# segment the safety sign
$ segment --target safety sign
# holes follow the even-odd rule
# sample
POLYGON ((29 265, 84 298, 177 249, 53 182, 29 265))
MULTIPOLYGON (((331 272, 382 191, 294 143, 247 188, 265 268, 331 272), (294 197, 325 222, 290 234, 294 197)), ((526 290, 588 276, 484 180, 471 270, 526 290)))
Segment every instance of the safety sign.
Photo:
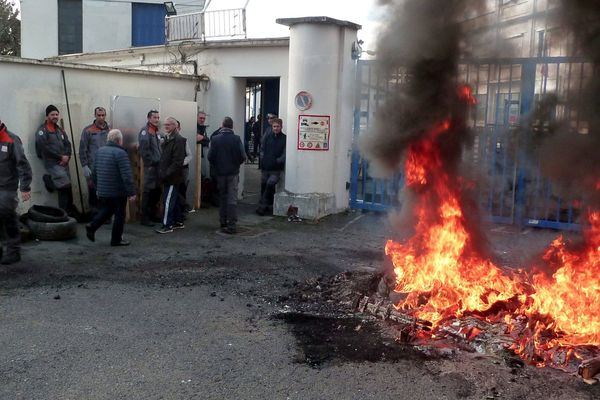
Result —
POLYGON ((298 124, 298 150, 328 151, 330 142, 330 121, 331 117, 327 115, 299 115, 298 124))

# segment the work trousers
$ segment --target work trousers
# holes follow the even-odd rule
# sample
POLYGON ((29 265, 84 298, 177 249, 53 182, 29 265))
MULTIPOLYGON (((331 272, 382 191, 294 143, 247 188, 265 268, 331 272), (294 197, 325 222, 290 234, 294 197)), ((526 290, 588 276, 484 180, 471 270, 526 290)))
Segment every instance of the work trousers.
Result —
POLYGON ((274 200, 274 195, 276 191, 276 187, 281 177, 282 171, 267 171, 263 170, 261 173, 261 196, 259 201, 260 209, 264 211, 270 208, 272 208, 274 200))
POLYGON ((95 232, 97 229, 114 215, 111 237, 111 244, 115 245, 121 242, 124 229, 127 201, 127 197, 99 197, 99 209, 89 226, 95 232))
POLYGON ((59 208, 63 209, 66 212, 71 216, 74 212, 74 207, 72 190, 70 185, 67 187, 57 189, 58 195, 58 202, 59 208))
POLYGON ((90 208, 92 212, 96 212, 97 210, 99 205, 99 201, 96 193, 96 189, 92 181, 88 179, 88 200, 90 208))
POLYGON ((154 222, 160 220, 158 209, 158 205, 160 201, 161 193, 160 187, 149 189, 144 189, 142 197, 142 202, 141 206, 142 212, 142 216, 143 220, 148 221, 152 221, 154 222))
POLYGON ((18 216, 16 212, 18 201, 16 191, 6 191, 0 190, 0 233, 3 242, 6 246, 6 256, 20 255, 20 237, 18 216))
POLYGON ((227 226, 235 229, 237 221, 237 201, 239 181, 239 174, 235 175, 223 176, 217 176, 217 182, 219 194, 219 207, 220 223, 222 227, 227 226))

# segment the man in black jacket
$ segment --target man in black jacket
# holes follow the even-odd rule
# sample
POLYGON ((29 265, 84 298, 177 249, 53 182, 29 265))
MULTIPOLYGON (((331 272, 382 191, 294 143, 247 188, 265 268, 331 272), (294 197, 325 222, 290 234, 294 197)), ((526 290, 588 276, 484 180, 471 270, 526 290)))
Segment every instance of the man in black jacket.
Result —
POLYGON ((163 185, 164 203, 163 226, 155 232, 163 234, 173 232, 174 229, 184 229, 183 216, 179 205, 180 197, 178 188, 183 181, 184 175, 183 168, 186 155, 186 141, 178 132, 176 119, 170 117, 164 122, 165 137, 161 147, 161 154, 159 166, 159 179, 163 185))
POLYGON ((229 117, 225 117, 219 133, 211 138, 211 144, 208 156, 212 168, 214 168, 217 179, 217 184, 219 193, 220 223, 222 231, 226 233, 233 234, 237 233, 237 202, 239 179, 239 173, 240 165, 244 163, 245 159, 245 152, 243 144, 239 136, 235 135, 233 128, 233 120, 229 117))
POLYGON ((3 256, 2 246, 0 243, 0 250, 1 264, 11 264, 20 261, 20 241, 18 217, 16 211, 18 203, 17 189, 20 189, 22 201, 26 201, 30 199, 30 186, 32 178, 32 173, 30 165, 25 155, 21 141, 19 137, 8 131, 4 124, 0 119, 0 234, 4 233, 7 250, 3 256))
POLYGON ((272 212, 272 208, 277 184, 285 167, 286 151, 286 136, 282 131, 282 119, 274 118, 271 122, 271 130, 263 138, 260 151, 261 185, 261 196, 258 209, 255 211, 261 216, 272 212))

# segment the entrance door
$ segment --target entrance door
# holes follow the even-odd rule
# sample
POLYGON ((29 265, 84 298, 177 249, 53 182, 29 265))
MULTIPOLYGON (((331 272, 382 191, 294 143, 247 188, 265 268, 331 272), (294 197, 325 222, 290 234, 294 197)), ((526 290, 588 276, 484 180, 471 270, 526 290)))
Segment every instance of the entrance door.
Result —
POLYGON ((245 100, 245 129, 243 138, 248 160, 244 167, 245 173, 243 193, 244 201, 250 203, 257 204, 260 196, 260 174, 258 162, 260 147, 260 139, 268 127, 267 113, 279 115, 280 78, 248 78, 246 83, 245 100))

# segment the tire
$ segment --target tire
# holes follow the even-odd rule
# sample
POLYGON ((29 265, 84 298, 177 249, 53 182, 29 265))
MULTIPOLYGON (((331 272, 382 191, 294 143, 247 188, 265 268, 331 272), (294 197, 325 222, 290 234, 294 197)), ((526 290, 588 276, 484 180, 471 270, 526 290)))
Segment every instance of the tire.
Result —
POLYGON ((66 212, 59 208, 54 207, 37 205, 33 205, 28 211, 28 217, 31 221, 40 222, 56 223, 63 222, 67 222, 69 218, 66 212))
POLYGON ((31 220, 28 221, 28 225, 35 237, 40 240, 53 241, 59 241, 71 239, 77 237, 77 223, 75 219, 68 217, 67 222, 42 222, 31 220))

